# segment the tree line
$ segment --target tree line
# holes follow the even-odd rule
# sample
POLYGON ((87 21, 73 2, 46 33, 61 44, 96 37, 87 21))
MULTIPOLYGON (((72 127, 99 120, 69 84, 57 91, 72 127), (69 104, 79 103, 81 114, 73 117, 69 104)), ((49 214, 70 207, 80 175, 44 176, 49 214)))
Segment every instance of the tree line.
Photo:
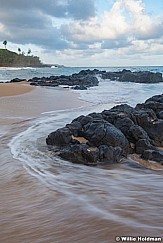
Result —
MULTIPOLYGON (((25 54, 24 50, 23 52, 19 47, 18 50, 19 56, 20 54, 24 56, 25 54)), ((5 47, 6 50, 7 48, 7 40, 5 40, 4 39, 3 44, 5 47)), ((28 55, 30 55, 32 52, 30 48, 29 47, 27 54, 28 55)))

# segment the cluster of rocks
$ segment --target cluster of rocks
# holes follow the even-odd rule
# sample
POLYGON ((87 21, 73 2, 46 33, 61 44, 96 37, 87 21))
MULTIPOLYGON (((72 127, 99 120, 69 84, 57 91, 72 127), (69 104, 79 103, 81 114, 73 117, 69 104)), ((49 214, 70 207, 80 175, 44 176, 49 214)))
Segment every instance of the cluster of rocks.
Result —
POLYGON ((126 104, 119 105, 114 107, 109 110, 105 110, 100 113, 92 113, 86 116, 82 115, 78 117, 64 127, 50 133, 46 139, 46 142, 50 149, 55 150, 57 155, 74 163, 79 163, 89 165, 95 165, 103 163, 115 163, 120 162, 120 160, 130 154, 134 153, 139 154, 143 159, 150 160, 163 164, 163 151, 159 147, 163 146, 163 94, 161 95, 156 95, 145 101, 145 103, 139 104, 134 108, 126 104), (85 143, 80 142, 80 138, 85 138, 85 143))
POLYGON ((154 83, 163 82, 163 80, 162 73, 156 72, 156 73, 148 71, 141 71, 131 72, 131 70, 122 69, 124 70, 117 72, 106 72, 101 74, 102 79, 107 79, 119 81, 124 82, 128 82, 145 83, 154 83))
POLYGON ((89 87, 97 86, 99 82, 97 77, 94 75, 88 72, 82 72, 81 70, 81 72, 70 75, 69 76, 65 75, 56 76, 44 77, 40 77, 42 78, 35 77, 29 80, 27 81, 29 81, 31 85, 43 86, 47 86, 54 87, 61 85, 67 86, 71 86, 74 89, 86 90, 89 87))
MULTIPOLYGON (((66 75, 44 77, 38 78, 40 77, 35 77, 31 79, 29 79, 30 85, 41 86, 46 86, 55 87, 60 85, 67 86, 65 87, 70 86, 74 89, 77 89, 84 90, 90 87, 97 86, 99 83, 97 76, 99 76, 103 79, 106 79, 120 81, 125 82, 130 81, 128 82, 147 83, 154 83, 161 82, 163 81, 162 74, 163 73, 155 73, 147 71, 132 72, 129 70, 124 69, 121 71, 115 72, 111 72, 101 71, 97 69, 92 70, 88 69, 89 70, 83 70, 78 73, 73 74, 68 76, 66 75)), ((10 81, 11 82, 20 82, 25 80, 23 79, 16 78, 10 81)))

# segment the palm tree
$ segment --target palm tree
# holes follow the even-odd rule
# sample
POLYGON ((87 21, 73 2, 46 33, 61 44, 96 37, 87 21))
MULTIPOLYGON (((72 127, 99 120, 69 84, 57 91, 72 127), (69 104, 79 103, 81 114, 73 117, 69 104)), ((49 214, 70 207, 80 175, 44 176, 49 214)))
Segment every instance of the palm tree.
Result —
POLYGON ((19 49, 18 47, 19 56, 21 52, 21 51, 20 47, 19 49))
POLYGON ((28 49, 28 50, 27 54, 30 55, 31 53, 31 49, 28 49))
POLYGON ((6 50, 7 40, 6 40, 4 41, 3 42, 3 43, 5 47, 6 50))

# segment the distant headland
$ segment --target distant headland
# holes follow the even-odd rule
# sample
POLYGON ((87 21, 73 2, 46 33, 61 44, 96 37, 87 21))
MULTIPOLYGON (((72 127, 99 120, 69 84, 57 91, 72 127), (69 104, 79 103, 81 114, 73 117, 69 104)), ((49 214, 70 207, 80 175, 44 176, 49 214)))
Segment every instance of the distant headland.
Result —
POLYGON ((31 55, 31 50, 29 49, 26 55, 24 51, 23 53, 19 47, 18 49, 18 53, 11 51, 6 48, 7 42, 8 41, 4 41, 3 44, 5 45, 5 49, 0 49, 0 67, 64 67, 63 65, 55 64, 43 64, 38 56, 35 56, 31 55))

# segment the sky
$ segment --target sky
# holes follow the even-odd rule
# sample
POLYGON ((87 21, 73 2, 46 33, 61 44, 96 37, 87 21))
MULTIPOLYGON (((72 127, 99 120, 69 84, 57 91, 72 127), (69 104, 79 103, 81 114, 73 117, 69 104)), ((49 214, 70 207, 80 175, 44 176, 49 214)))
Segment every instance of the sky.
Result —
POLYGON ((7 49, 17 52, 19 47, 25 54, 30 47, 33 55, 38 55, 43 63, 54 64, 62 64, 68 66, 94 67, 123 66, 148 65, 152 66, 163 65, 163 0, 27 0, 0 0, 0 48, 4 48, 3 41, 8 40, 7 49))

